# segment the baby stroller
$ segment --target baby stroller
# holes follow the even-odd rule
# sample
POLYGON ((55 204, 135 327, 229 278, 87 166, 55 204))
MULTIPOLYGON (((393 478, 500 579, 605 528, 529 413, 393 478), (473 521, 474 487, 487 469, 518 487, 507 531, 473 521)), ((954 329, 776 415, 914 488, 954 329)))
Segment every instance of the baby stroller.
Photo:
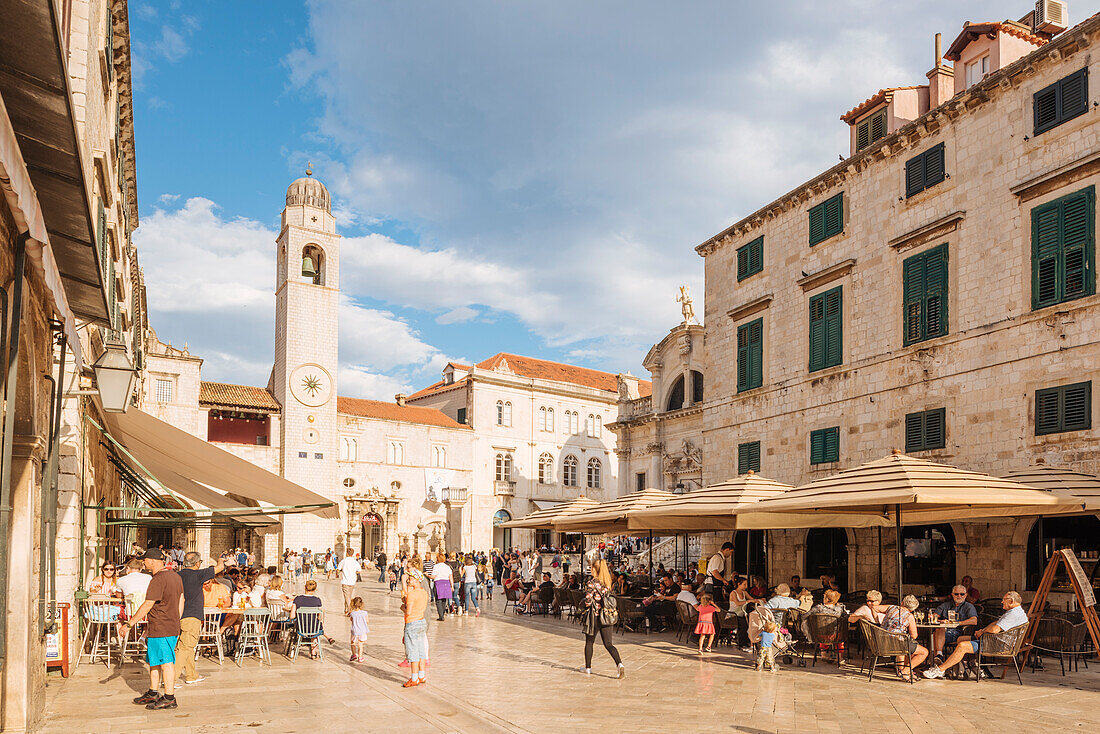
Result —
POLYGON ((793 662, 794 646, 793 636, 783 625, 784 610, 776 610, 751 602, 744 606, 748 612, 748 636, 753 648, 752 654, 754 658, 759 651, 760 634, 767 621, 775 622, 778 628, 774 645, 776 660, 788 666, 793 662))

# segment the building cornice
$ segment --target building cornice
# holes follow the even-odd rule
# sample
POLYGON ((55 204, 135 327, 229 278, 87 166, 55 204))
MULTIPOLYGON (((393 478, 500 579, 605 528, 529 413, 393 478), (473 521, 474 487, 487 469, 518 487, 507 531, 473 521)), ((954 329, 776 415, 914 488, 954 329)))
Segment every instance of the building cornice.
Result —
POLYGON ((1097 14, 1020 59, 989 75, 983 80, 922 115, 893 133, 794 189, 710 238, 695 248, 698 255, 705 257, 753 232, 766 222, 844 183, 873 164, 915 148, 923 140, 963 115, 970 113, 1040 72, 1046 66, 1066 59, 1092 44, 1092 36, 1100 27, 1100 14, 1097 14))
POLYGON ((768 308, 773 299, 773 294, 769 293, 742 305, 729 310, 726 315, 732 320, 737 321, 745 318, 768 308))
POLYGON ((1094 151, 1073 161, 1014 185, 1010 188, 1010 192, 1019 197, 1022 203, 1043 195, 1049 192, 1100 172, 1100 151, 1094 151))
POLYGON ((850 258, 841 262, 825 268, 814 273, 805 276, 795 282, 806 292, 835 281, 849 274, 856 263, 855 258, 850 258))
POLYGON ((966 210, 958 210, 945 216, 920 226, 889 241, 888 245, 899 252, 908 249, 922 245, 951 233, 956 230, 966 215, 966 210))

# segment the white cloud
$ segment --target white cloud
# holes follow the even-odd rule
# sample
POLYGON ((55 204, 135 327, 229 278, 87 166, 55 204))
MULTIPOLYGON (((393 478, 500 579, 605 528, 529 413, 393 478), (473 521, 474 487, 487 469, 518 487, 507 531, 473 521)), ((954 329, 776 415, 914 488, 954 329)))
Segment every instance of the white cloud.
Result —
POLYGON ((446 325, 467 322, 477 317, 480 312, 476 309, 465 306, 460 306, 440 315, 435 320, 437 324, 446 325))

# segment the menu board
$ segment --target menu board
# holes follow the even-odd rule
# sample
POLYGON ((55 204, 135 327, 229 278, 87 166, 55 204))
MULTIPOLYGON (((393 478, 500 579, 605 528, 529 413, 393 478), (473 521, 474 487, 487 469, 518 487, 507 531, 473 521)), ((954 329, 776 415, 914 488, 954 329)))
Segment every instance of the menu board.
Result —
POLYGON ((1096 597, 1088 576, 1080 564, 1078 559, 1072 549, 1060 549, 1070 575, 1076 580, 1076 586, 1081 590, 1081 603, 1083 607, 1095 606, 1096 602, 1096 597))

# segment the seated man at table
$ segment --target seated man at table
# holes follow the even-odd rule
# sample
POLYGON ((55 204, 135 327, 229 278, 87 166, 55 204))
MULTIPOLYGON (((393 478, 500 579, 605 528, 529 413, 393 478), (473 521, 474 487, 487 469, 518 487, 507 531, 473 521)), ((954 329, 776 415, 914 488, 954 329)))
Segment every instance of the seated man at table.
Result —
POLYGON ((875 612, 874 608, 881 604, 882 598, 882 593, 873 589, 866 592, 866 603, 848 617, 849 623, 856 623, 861 619, 865 619, 873 624, 881 625, 883 617, 882 614, 875 612))
POLYGON ((942 603, 934 610, 942 622, 949 619, 949 612, 953 611, 959 626, 951 628, 933 628, 932 632, 934 659, 935 664, 941 665, 945 642, 955 644, 959 639, 964 627, 977 624, 977 611, 973 604, 967 601, 967 588, 962 585, 956 585, 952 590, 950 599, 942 603))
POLYGON ((675 601, 680 592, 680 587, 673 579, 671 573, 665 572, 661 578, 658 586, 654 593, 643 602, 646 616, 652 629, 660 631, 667 626, 667 620, 676 614, 675 601))
POLYGON ((525 613, 530 613, 531 604, 538 601, 541 593, 546 598, 552 597, 554 586, 549 572, 542 572, 542 582, 536 587, 534 587, 521 598, 520 603, 524 608, 525 613))
POLYGON ((927 658, 929 651, 918 643, 918 629, 912 612, 918 608, 920 602, 911 594, 904 597, 901 605, 886 605, 878 603, 868 605, 872 611, 882 615, 882 625, 888 632, 905 635, 908 639, 910 669, 902 655, 896 658, 898 678, 909 679, 913 670, 927 658))
POLYGON ((503 583, 506 592, 509 591, 522 592, 523 589, 522 582, 516 571, 510 571, 508 576, 503 583))
POLYGON ((768 600, 766 606, 772 609, 783 609, 798 608, 800 605, 798 601, 792 598, 789 586, 786 584, 779 584, 775 589, 775 595, 768 600))
POLYGON ((977 631, 972 639, 966 636, 960 636, 959 641, 954 650, 941 665, 933 665, 924 671, 924 677, 929 678, 943 678, 946 671, 962 661, 966 655, 976 654, 980 648, 982 635, 995 634, 1028 624, 1028 616, 1021 606, 1022 599, 1018 592, 1010 591, 1005 593, 1002 599, 1002 606, 1005 612, 998 620, 977 631))
POLYGON ((699 601, 694 593, 693 585, 689 582, 685 582, 676 598, 676 601, 685 601, 694 607, 698 605, 699 601))
POLYGON ((228 591, 224 585, 217 583, 216 579, 208 579, 203 584, 203 604, 204 608, 217 608, 224 609, 229 607, 231 602, 231 597, 228 591))

